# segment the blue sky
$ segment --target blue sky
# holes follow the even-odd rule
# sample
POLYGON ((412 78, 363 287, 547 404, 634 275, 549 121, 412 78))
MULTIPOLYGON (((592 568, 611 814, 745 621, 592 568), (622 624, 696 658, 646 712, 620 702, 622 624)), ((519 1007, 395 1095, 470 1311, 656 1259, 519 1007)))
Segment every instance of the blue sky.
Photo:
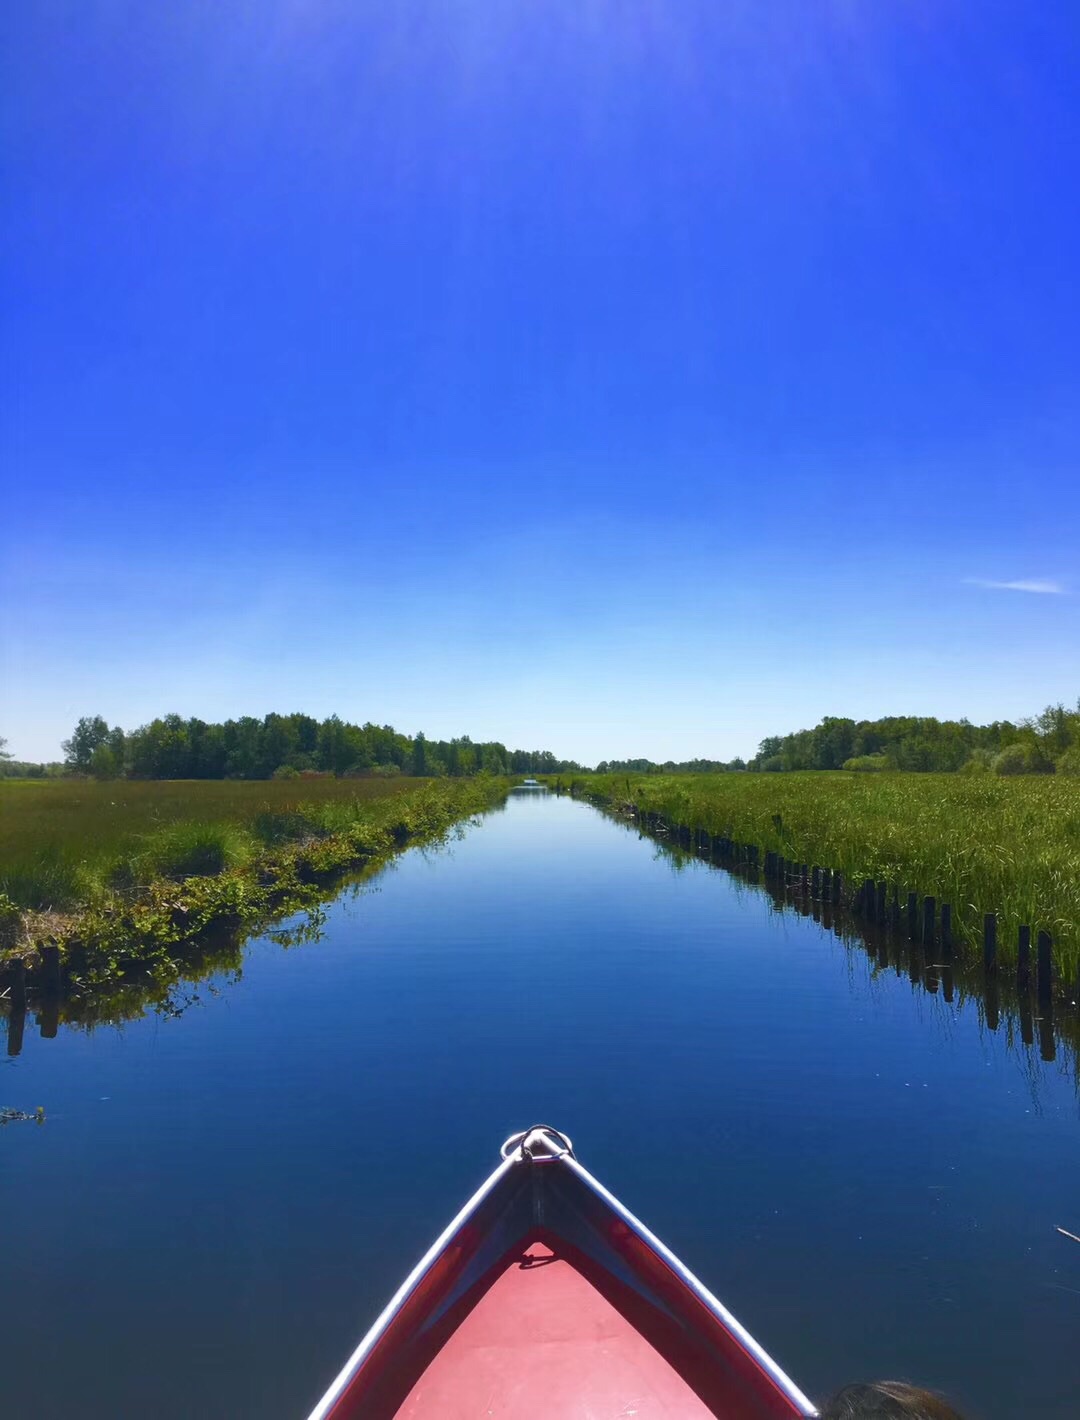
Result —
POLYGON ((553 749, 566 756, 728 757, 827 714, 1016 717, 1080 693, 1080 305, 1075 260, 1080 247, 1080 12, 1073 3, 623 0, 133 3, 58 2, 4 7, 0 103, 5 219, 0 230, 3 387, 0 415, 0 730, 17 756, 52 757, 80 713, 131 726, 169 709, 210 718, 293 709, 553 749))

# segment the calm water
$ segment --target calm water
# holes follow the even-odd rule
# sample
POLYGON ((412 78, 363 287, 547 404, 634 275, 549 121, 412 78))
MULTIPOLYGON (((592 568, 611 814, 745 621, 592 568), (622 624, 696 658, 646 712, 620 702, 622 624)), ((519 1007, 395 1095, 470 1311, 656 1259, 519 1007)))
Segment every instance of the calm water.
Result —
POLYGON ((677 871, 654 845, 573 801, 523 794, 440 853, 410 852, 374 884, 330 908, 323 941, 286 951, 266 940, 251 945, 242 976, 179 1017, 44 1039, 28 1029, 23 1055, 0 1068, 0 1105, 47 1108, 47 1125, 15 1124, 0 1131, 0 1414, 44 1418, 302 1417, 416 1257, 493 1164, 504 1136, 540 1119, 571 1132, 584 1162, 675 1248, 813 1396, 849 1379, 898 1374, 942 1387, 984 1420, 1080 1414, 1080 1247, 1054 1230, 1080 1231, 1080 1118, 1072 1069, 984 1029, 974 1003, 950 1005, 885 972, 807 919, 771 911, 766 896, 701 863, 677 871))

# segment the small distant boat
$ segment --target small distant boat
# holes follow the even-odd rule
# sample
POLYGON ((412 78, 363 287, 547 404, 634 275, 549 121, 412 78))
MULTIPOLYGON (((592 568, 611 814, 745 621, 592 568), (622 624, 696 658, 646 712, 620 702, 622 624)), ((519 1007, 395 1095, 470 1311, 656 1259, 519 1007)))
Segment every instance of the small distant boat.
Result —
POLYGON ((310 1416, 310 1420, 468 1420, 478 1416, 510 1420, 634 1416, 641 1420, 691 1420, 711 1416, 734 1420, 774 1420, 818 1414, 808 1399, 693 1274, 576 1160, 570 1139, 548 1126, 536 1126, 505 1141, 501 1162, 411 1272, 310 1416))
POLYGON ((539 788, 544 787, 534 778, 526 778, 519 787, 532 788, 539 788))

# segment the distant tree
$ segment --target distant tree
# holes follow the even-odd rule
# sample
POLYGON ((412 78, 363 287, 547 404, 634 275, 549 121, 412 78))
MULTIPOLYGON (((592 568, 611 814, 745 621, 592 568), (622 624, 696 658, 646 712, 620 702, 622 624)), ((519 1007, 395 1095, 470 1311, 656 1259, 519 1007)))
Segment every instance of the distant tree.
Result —
POLYGON ((504 775, 509 772, 507 751, 504 746, 496 741, 482 745, 482 770, 493 775, 504 775))
POLYGON ((759 763, 759 767, 763 767, 763 762, 779 756, 783 745, 783 739, 778 736, 771 736, 763 739, 759 744, 756 758, 759 763))
POLYGON ((977 748, 972 751, 968 758, 960 767, 959 773, 970 776, 985 775, 992 771, 994 756, 991 750, 977 748))
POLYGON ((12 757, 11 753, 7 751, 5 747, 8 741, 5 737, 0 737, 0 761, 6 761, 11 759, 12 757))
POLYGON ((227 721, 223 727, 226 751, 225 771, 226 777, 246 779, 258 777, 261 764, 261 723, 253 717, 245 716, 237 720, 227 721))
MULTIPOLYGON (((1017 775, 1047 772, 1047 765, 1033 744, 1017 741, 1007 746, 997 754, 993 761, 992 768, 997 775, 1017 775)), ((1049 766, 1050 772, 1054 766, 1049 766)))
POLYGON ((62 743, 67 767, 79 773, 88 773, 91 769, 94 752, 108 741, 110 730, 105 720, 101 716, 80 717, 70 739, 62 743))
POLYGON ((272 712, 264 717, 257 740, 258 746, 254 778, 269 778, 279 766, 291 763, 291 755, 298 750, 295 733, 288 718, 272 712))
POLYGON ((123 759, 117 755, 116 751, 109 742, 104 742, 95 749, 91 758, 90 771, 94 778, 100 780, 106 780, 118 777, 123 769, 123 759))
POLYGON ((194 777, 193 750, 189 725, 179 714, 170 713, 141 727, 129 736, 129 761, 131 773, 136 777, 155 779, 181 779, 194 777))
POLYGON ((847 771, 864 772, 879 772, 890 768, 887 756, 879 754, 852 757, 844 761, 842 768, 847 771))
POLYGON ((428 774, 426 743, 423 732, 417 732, 412 745, 411 770, 412 774, 418 777, 422 777, 428 774))
POLYGON ((1056 763, 1056 773, 1071 776, 1080 776, 1080 744, 1075 744, 1063 753, 1056 763))
POLYGON ((318 729, 316 755, 318 767, 335 774, 344 774, 352 765, 358 747, 349 732, 349 727, 336 714, 327 718, 318 729))

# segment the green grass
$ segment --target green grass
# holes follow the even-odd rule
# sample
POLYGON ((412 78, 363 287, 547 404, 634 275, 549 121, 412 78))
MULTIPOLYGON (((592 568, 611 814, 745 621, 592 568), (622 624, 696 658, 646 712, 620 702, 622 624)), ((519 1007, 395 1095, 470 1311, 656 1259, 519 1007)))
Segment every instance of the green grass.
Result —
POLYGON ((213 875, 249 862, 270 846, 368 829, 373 840, 394 829, 432 781, 404 778, 310 779, 279 781, 168 781, 0 780, 0 891, 21 908, 67 912, 116 890, 127 890, 154 879, 213 875))
POLYGON ((306 780, 253 783, 182 782, 122 784, 9 782, 0 787, 0 962, 24 962, 32 974, 44 970, 45 957, 36 948, 50 941, 59 945, 68 981, 82 994, 128 982, 133 969, 140 980, 172 980, 213 936, 238 944, 249 930, 264 930, 285 913, 318 907, 337 874, 375 868, 405 843, 430 841, 471 815, 491 807, 506 795, 509 781, 483 776, 477 779, 306 780))
POLYGON ((972 943, 979 942, 983 913, 997 912, 1002 957, 1013 955, 1020 924, 1051 932, 1063 982, 1075 983, 1080 962, 1080 780, 1070 776, 999 777, 888 773, 868 775, 816 773, 661 776, 576 776, 579 791, 660 814, 667 820, 753 844, 795 860, 841 871, 851 884, 870 878, 952 904, 956 934, 972 943))

